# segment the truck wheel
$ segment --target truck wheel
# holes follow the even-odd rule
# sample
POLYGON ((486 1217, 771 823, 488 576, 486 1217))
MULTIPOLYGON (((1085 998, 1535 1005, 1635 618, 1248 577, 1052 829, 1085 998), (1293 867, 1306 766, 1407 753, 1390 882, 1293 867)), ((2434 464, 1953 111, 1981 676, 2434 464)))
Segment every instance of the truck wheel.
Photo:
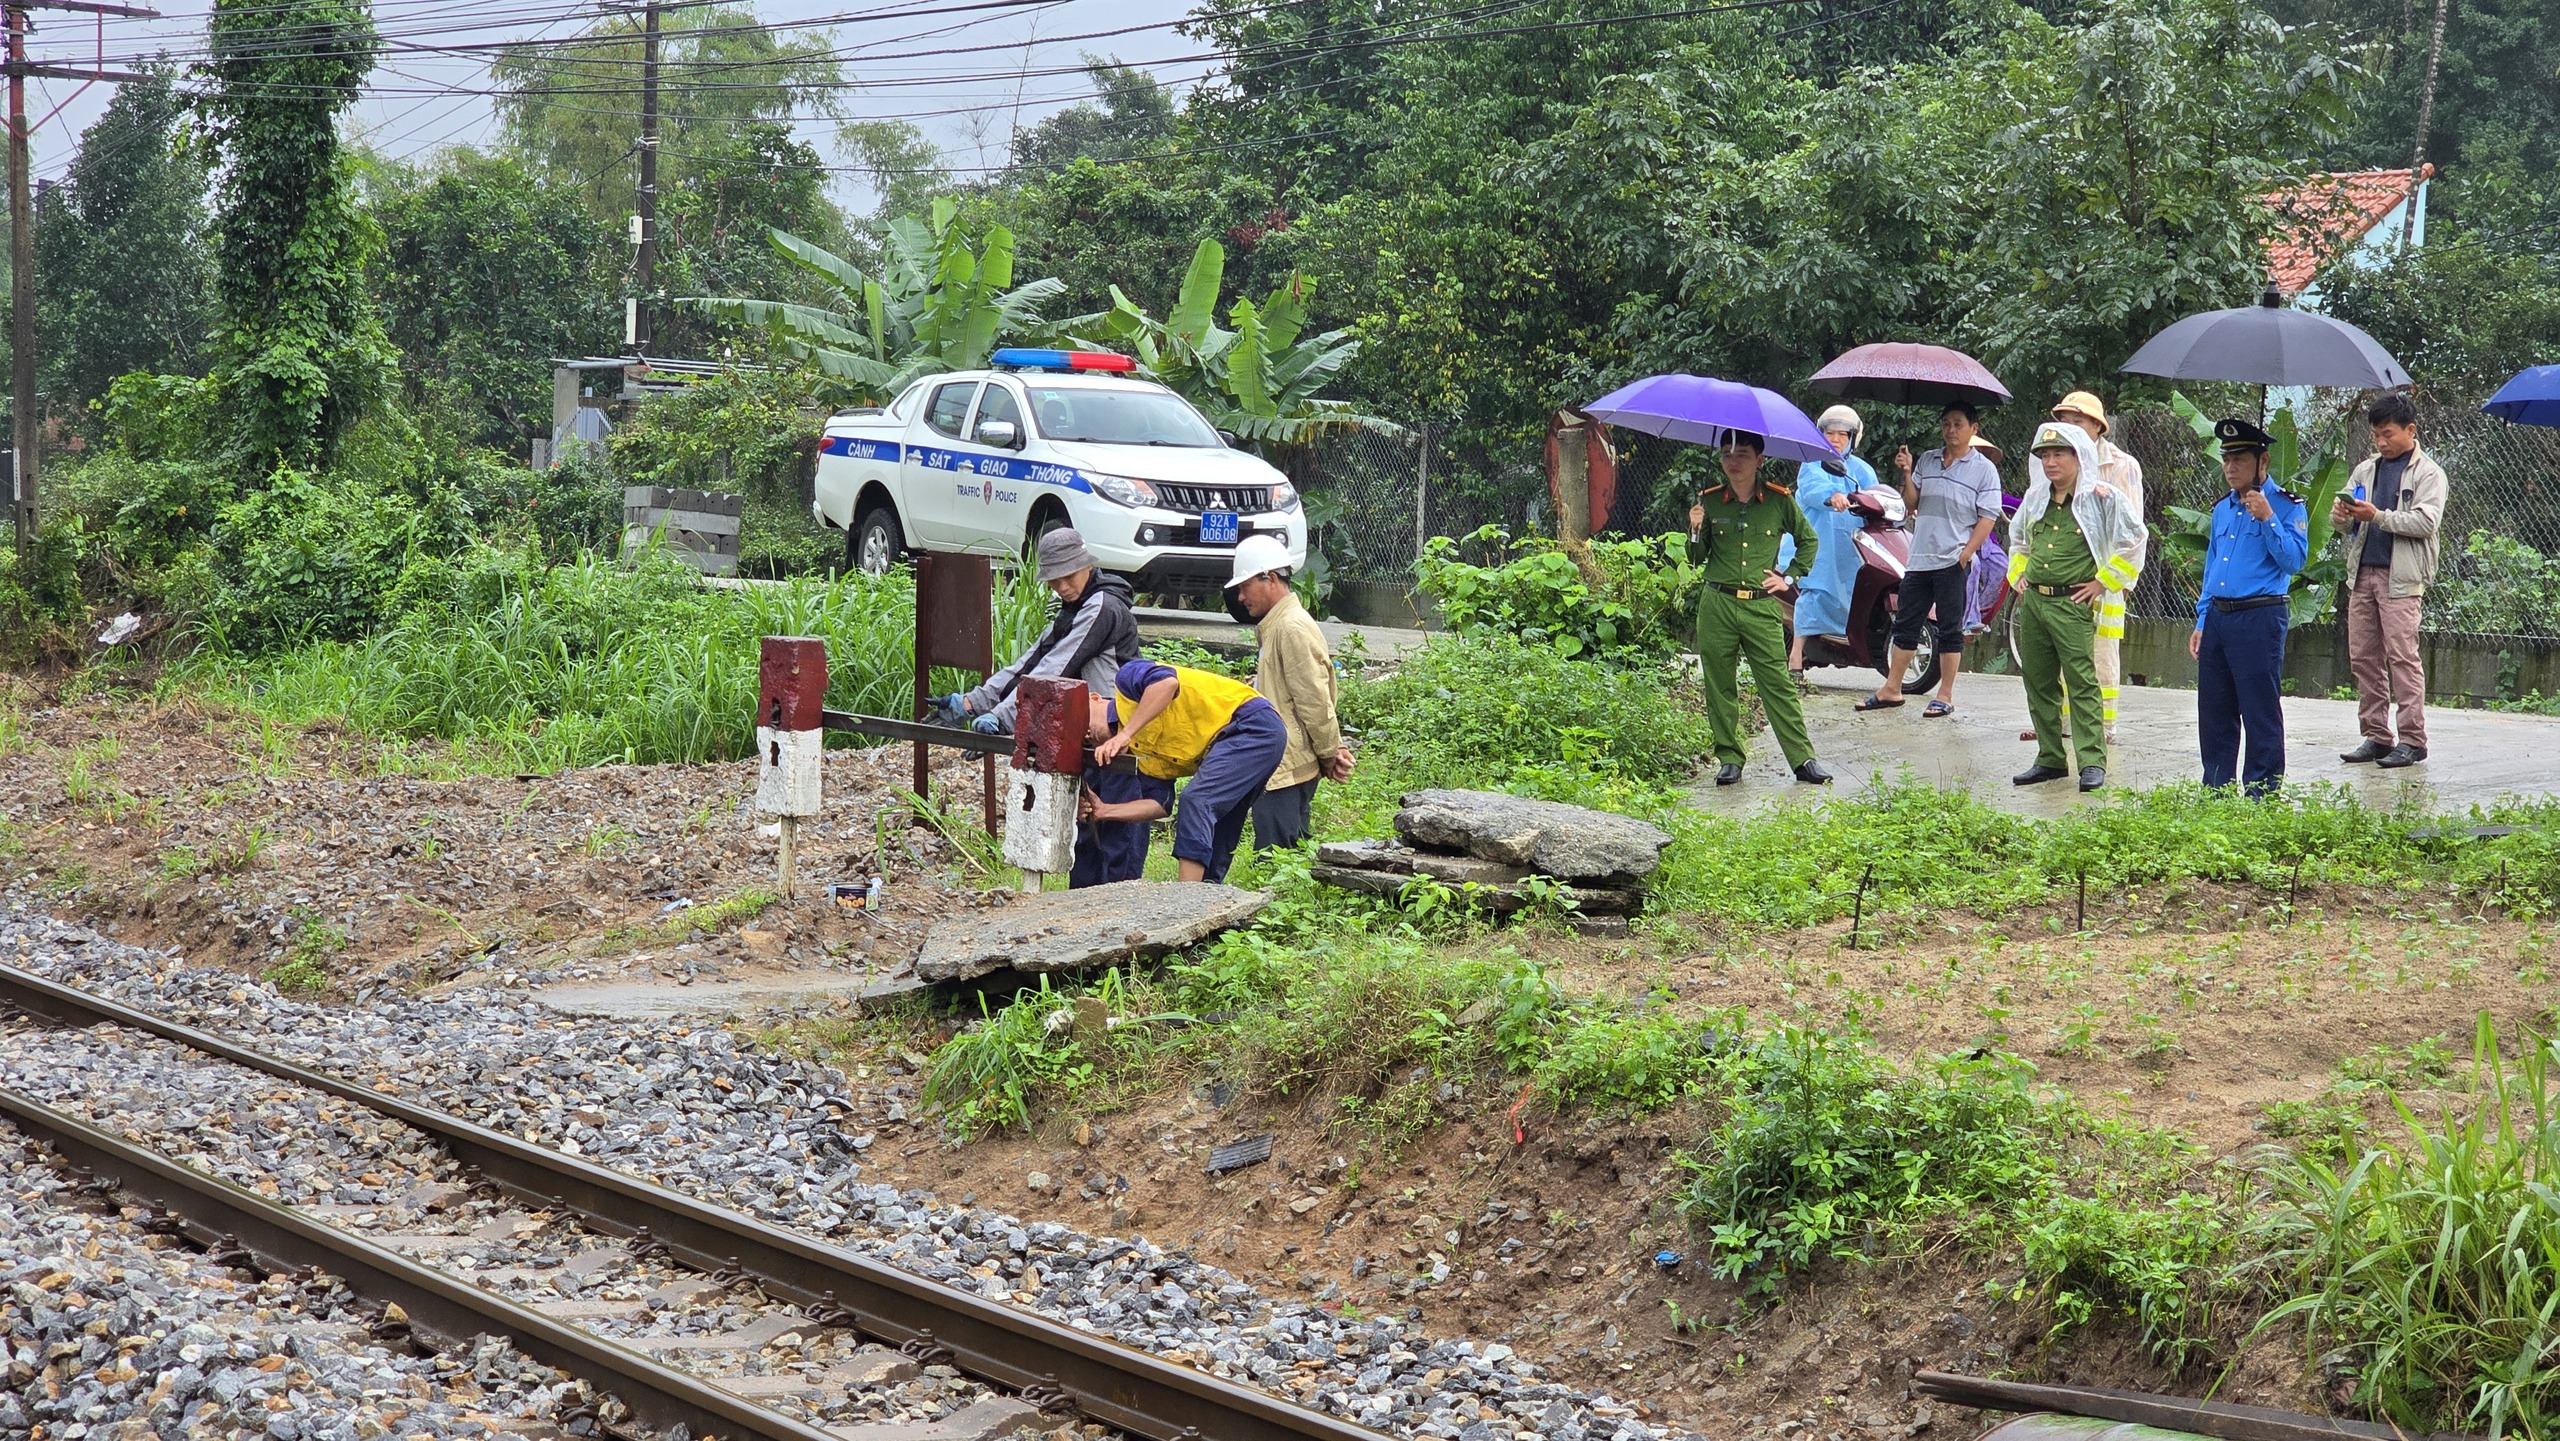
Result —
POLYGON ((904 553, 903 537, 894 509, 886 505, 877 505, 860 515, 847 535, 846 564, 848 569, 875 576, 885 574, 904 553))

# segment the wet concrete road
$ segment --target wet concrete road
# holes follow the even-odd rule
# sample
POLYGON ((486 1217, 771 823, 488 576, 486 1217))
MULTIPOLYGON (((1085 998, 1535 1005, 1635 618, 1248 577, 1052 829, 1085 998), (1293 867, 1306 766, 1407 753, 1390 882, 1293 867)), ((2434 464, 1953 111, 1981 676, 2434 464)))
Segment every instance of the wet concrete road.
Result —
MULTIPOLYGON (((2033 763, 2035 745, 2017 739, 2027 720, 2023 686, 2013 676, 1969 673, 1959 677, 1955 715, 1927 721, 1918 696, 1900 710, 1858 715, 1851 706, 1874 687, 1874 672, 1829 668, 1807 673, 1815 692, 1805 700, 1808 728, 1821 760, 1841 778, 1834 789, 1863 787, 1875 778, 1902 773, 1944 787, 1969 789, 1990 805, 2030 815, 2054 815, 2104 798, 2106 791, 2083 797, 2070 780, 2017 788, 2008 778, 2033 763)), ((2429 707, 2430 760, 2397 772, 2341 764, 2337 757, 2359 739, 2353 702, 2289 697, 2285 702, 2289 780, 2344 783, 2368 805, 2460 810, 2501 797, 2560 795, 2560 719, 2429 707)), ((2193 691, 2127 686, 2109 770, 2110 791, 2200 778, 2193 691)), ((1734 787, 1699 786, 1695 802, 1703 810, 1734 811, 1811 798, 1816 792, 1791 779, 1773 740, 1765 731, 1752 739, 1744 781, 1734 787)))

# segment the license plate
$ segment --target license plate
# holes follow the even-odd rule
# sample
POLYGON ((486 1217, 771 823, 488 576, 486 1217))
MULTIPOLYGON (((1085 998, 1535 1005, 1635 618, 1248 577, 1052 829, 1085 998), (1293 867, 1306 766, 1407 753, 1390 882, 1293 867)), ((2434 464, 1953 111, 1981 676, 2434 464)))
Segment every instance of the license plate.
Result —
POLYGON ((1199 524, 1199 541, 1204 544, 1230 545, 1239 542, 1239 515, 1233 511, 1209 510, 1201 514, 1199 524))

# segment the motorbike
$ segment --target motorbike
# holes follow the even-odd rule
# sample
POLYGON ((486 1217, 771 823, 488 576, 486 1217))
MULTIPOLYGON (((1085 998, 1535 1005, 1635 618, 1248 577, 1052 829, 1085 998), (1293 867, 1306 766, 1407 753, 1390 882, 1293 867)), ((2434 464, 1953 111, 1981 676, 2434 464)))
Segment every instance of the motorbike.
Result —
MULTIPOLYGON (((1901 579, 1907 567, 1911 535, 1903 528, 1901 498, 1881 489, 1866 489, 1848 494, 1849 509, 1862 522, 1853 537, 1860 561, 1849 598, 1847 633, 1842 637, 1807 636, 1804 651, 1804 665, 1873 668, 1880 676, 1888 672, 1892 653, 1891 635, 1901 579)), ((1905 692, 1925 691, 1936 684, 1940 674, 1940 660, 1927 636, 1902 677, 1905 692)), ((1782 597, 1792 630, 1796 593, 1793 588, 1782 597)))
MULTIPOLYGON (((1847 633, 1842 637, 1806 636, 1804 665, 1872 669, 1882 676, 1889 672, 1899 587, 1908 563, 1911 536, 1904 525, 1900 498, 1887 490, 1871 489, 1850 493, 1849 508, 1862 522, 1853 539, 1861 559, 1849 600, 1847 633)), ((1994 585, 1986 583, 1979 616, 1967 626, 1967 635, 2000 634, 2000 658, 2015 666, 2014 607, 2008 604, 2014 593, 2003 574, 1994 585)), ((1935 651, 1933 630, 1925 630, 1902 679, 1904 693, 1915 694, 1933 689, 1941 677, 1944 658, 1935 651)), ((1792 589, 1783 596, 1792 631, 1796 594, 1792 589)), ((2004 496, 2004 516, 2015 511, 2017 499, 2004 496)))

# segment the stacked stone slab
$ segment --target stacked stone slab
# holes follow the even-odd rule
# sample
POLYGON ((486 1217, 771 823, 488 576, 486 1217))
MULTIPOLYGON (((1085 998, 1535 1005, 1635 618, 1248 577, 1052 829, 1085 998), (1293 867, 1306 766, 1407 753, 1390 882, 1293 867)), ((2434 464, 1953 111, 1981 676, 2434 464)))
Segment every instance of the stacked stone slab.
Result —
POLYGON ((1602 811, 1482 791, 1430 790, 1404 794, 1393 825, 1399 839, 1326 844, 1320 847, 1314 878, 1342 888, 1393 895, 1419 876, 1456 886, 1474 885, 1476 899, 1496 913, 1518 910, 1531 902, 1523 883, 1538 875, 1564 884, 1563 893, 1587 916, 1627 916, 1642 909, 1644 882, 1657 867, 1669 835, 1648 823, 1602 811))

